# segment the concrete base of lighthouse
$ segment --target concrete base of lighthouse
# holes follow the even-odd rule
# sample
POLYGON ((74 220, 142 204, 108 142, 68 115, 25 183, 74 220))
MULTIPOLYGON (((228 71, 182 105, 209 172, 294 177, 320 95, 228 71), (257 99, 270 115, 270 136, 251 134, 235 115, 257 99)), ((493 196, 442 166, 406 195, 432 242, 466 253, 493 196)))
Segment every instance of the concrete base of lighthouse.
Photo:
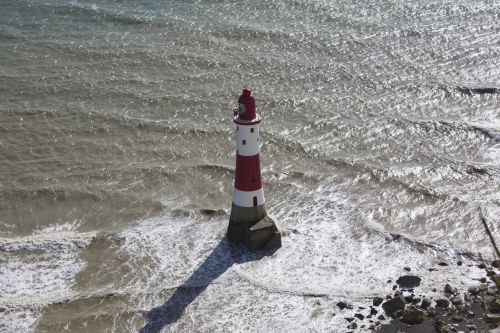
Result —
POLYGON ((264 250, 281 247, 281 234, 276 226, 275 222, 268 216, 264 205, 253 207, 241 207, 232 203, 231 215, 228 228, 227 235, 230 240, 237 243, 242 243, 250 250, 264 250))

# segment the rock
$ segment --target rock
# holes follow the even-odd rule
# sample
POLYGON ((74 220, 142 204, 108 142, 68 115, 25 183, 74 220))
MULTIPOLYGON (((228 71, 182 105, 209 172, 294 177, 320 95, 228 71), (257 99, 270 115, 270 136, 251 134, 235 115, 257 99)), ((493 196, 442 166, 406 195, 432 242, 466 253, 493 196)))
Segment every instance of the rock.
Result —
POLYGON ((498 298, 488 304, 488 307, 491 312, 496 313, 500 313, 500 298, 498 298))
POLYGON ((404 267, 404 270, 410 272, 411 270, 411 268, 409 267, 404 267))
POLYGON ((470 287, 472 288, 468 288, 470 289, 468 290, 471 295, 478 295, 480 292, 479 288, 475 287, 470 287))
POLYGON ((407 275, 399 277, 396 283, 405 288, 410 288, 417 287, 420 285, 421 279, 420 277, 412 275, 407 275))
POLYGON ((381 320, 386 320, 386 317, 382 314, 378 316, 377 319, 383 321, 381 320))
POLYGON ((434 268, 430 268, 428 269, 431 273, 432 271, 436 271, 438 270, 434 268))
POLYGON ((480 264, 476 266, 481 269, 485 269, 486 267, 487 266, 483 264, 483 263, 480 264))
POLYGON ((451 319, 452 319, 452 321, 456 322, 460 322, 464 321, 464 318, 458 315, 453 315, 451 319))
POLYGON ((497 260, 492 261, 492 266, 496 268, 500 269, 500 260, 497 259, 497 260))
POLYGON ((451 302, 454 306, 458 306, 462 304, 463 303, 462 299, 458 296, 454 297, 453 296, 450 300, 451 302))
POLYGON ((462 266, 463 264, 463 262, 459 260, 457 263, 458 266, 462 266))
POLYGON ((382 307, 387 315, 391 316, 395 314, 396 311, 401 310, 401 311, 405 309, 405 301, 404 299, 401 295, 387 301, 382 304, 382 307))
POLYGON ((448 307, 450 302, 446 299, 439 299, 437 300, 436 301, 436 306, 446 308, 448 307))
POLYGON ((484 277, 482 278, 481 278, 478 280, 482 283, 486 283, 487 281, 488 280, 484 277))
POLYGON ((394 293, 394 297, 396 297, 404 294, 403 293, 401 290, 399 290, 394 293))
POLYGON ((373 305, 376 306, 380 306, 378 305, 382 304, 383 300, 383 298, 379 297, 374 297, 373 300, 373 305))
POLYGON ((370 315, 372 315, 372 316, 377 314, 378 312, 379 311, 374 308, 371 308, 370 311, 370 315))
POLYGON ((444 292, 448 294, 452 294, 457 292, 457 289, 452 287, 450 286, 452 285, 446 284, 444 290, 444 292))
POLYGON ((353 316, 355 317, 359 319, 359 320, 363 320, 365 317, 365 316, 359 313, 357 313, 353 316))
POLYGON ((349 329, 355 329, 357 328, 357 324, 353 322, 353 323, 350 324, 346 327, 349 329))
POLYGON ((402 316, 403 312, 403 310, 399 310, 395 312, 393 316, 394 318, 398 318, 402 316))
POLYGON ((423 322, 425 320, 426 316, 424 311, 417 309, 408 309, 403 312, 403 313, 401 321, 407 324, 413 325, 414 324, 419 324, 423 322))
POLYGON ((441 266, 448 266, 448 263, 444 262, 439 262, 438 265, 441 266))
POLYGON ((340 301, 342 302, 339 302, 336 304, 341 310, 345 309, 348 305, 347 303, 340 301))
POLYGON ((485 321, 489 323, 500 323, 500 314, 494 313, 487 313, 484 318, 485 321))
POLYGON ((431 303, 431 300, 427 298, 423 298, 422 302, 420 306, 422 309, 426 310, 430 307, 431 303))

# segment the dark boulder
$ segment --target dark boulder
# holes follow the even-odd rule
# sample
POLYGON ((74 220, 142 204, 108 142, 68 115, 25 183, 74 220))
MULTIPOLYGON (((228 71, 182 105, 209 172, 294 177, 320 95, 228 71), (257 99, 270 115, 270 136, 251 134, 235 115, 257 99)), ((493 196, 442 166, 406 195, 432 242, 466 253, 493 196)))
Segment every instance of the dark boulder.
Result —
POLYGON ((383 298, 379 297, 374 297, 373 300, 373 305, 376 306, 380 306, 378 305, 382 304, 383 300, 383 298))
POLYGON ((446 283, 444 290, 444 292, 448 294, 452 294, 457 292, 457 289, 452 287, 451 285, 447 284, 446 283))
POLYGON ((399 296, 387 301, 382 304, 382 307, 387 315, 392 316, 398 311, 406 309, 405 308, 405 301, 403 297, 404 296, 399 296))
POLYGON ((401 321, 407 324, 413 325, 414 324, 419 324, 423 322, 425 320, 426 316, 424 311, 417 309, 408 309, 403 312, 403 313, 401 321))
POLYGON ((421 279, 420 277, 412 275, 406 275, 398 278, 397 283, 399 285, 404 288, 412 288, 417 287, 420 285, 421 279))
POLYGON ((355 317, 359 319, 359 320, 363 320, 365 317, 365 316, 359 313, 357 313, 353 316, 355 317))
POLYGON ((355 329, 357 328, 357 324, 353 322, 353 323, 350 324, 346 327, 349 329, 355 329))
POLYGON ((430 307, 431 303, 431 300, 427 298, 423 298, 422 302, 420 306, 422 309, 426 310, 430 307))
POLYGON ((439 299, 437 300, 436 301, 436 306, 446 308, 448 307, 450 302, 448 301, 450 300, 444 299, 439 299))
POLYGON ((496 313, 487 313, 484 318, 485 321, 489 323, 500 323, 500 314, 496 313))

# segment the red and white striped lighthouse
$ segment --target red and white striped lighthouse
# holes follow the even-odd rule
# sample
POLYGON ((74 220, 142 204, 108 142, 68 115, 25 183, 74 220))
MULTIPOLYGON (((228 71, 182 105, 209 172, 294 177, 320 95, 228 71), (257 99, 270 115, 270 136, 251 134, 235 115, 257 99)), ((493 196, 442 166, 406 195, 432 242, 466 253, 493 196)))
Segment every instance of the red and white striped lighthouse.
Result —
POLYGON ((236 126, 236 162, 235 179, 230 220, 227 235, 232 241, 244 243, 251 250, 274 248, 281 246, 281 236, 274 222, 267 214, 265 207, 265 200, 262 185, 259 154, 260 150, 259 130, 262 117, 256 111, 255 98, 250 89, 244 89, 238 101, 239 105, 238 109, 234 111, 234 122, 236 126))

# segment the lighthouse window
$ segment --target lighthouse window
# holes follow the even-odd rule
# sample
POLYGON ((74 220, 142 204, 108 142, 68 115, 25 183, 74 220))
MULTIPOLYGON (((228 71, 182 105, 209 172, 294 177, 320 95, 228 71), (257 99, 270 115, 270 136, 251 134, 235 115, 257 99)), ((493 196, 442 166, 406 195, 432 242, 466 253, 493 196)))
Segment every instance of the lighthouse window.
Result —
POLYGON ((251 128, 250 132, 251 131, 252 134, 254 132, 254 128, 251 128))
POLYGON ((246 140, 242 140, 242 144, 245 145, 246 145, 246 140))
POLYGON ((257 206, 257 198, 255 195, 253 198, 253 206, 257 206))
POLYGON ((239 130, 239 126, 237 126, 237 132, 239 130))

